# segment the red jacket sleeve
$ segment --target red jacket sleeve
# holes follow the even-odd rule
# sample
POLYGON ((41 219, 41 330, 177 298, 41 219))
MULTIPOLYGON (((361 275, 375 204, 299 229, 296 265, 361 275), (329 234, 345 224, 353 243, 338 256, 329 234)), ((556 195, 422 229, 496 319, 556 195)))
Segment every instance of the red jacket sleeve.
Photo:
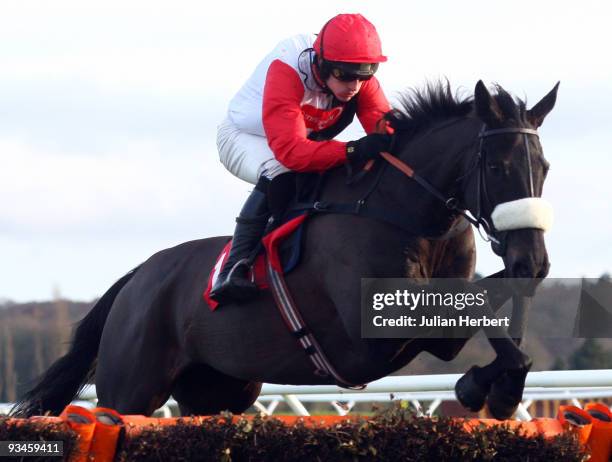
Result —
POLYGON ((271 64, 267 73, 263 97, 263 125, 269 145, 278 161, 291 170, 300 172, 323 171, 342 164, 345 160, 346 143, 334 140, 317 142, 308 139, 306 126, 301 109, 301 103, 304 93, 304 87, 298 75, 293 68, 279 60, 275 60, 271 64))
POLYGON ((390 105, 382 90, 379 81, 373 76, 372 78, 364 82, 357 96, 358 100, 357 109, 357 115, 363 128, 367 134, 376 132, 376 128, 377 124, 384 114, 391 109, 390 105))

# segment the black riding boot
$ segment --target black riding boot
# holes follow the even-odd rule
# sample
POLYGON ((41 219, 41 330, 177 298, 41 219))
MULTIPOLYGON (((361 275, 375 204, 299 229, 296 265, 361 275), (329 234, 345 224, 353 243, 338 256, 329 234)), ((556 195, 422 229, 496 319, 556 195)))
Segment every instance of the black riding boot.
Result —
POLYGON ((270 216, 267 198, 267 188, 269 181, 265 178, 261 178, 257 185, 248 198, 236 220, 237 224, 235 229, 230 253, 222 270, 219 274, 211 291, 210 297, 217 302, 222 303, 233 301, 245 301, 255 296, 259 290, 249 277, 249 258, 262 237, 270 216))

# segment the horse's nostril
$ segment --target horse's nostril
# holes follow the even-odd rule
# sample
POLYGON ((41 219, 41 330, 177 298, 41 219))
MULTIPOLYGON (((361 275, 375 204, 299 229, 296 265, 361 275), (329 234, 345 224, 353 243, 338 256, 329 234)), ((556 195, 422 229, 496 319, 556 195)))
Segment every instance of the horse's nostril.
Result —
POLYGON ((526 278, 531 279, 536 278, 540 279, 545 278, 548 274, 550 265, 547 256, 541 259, 535 258, 530 255, 512 255, 505 261, 511 277, 516 278, 526 278))

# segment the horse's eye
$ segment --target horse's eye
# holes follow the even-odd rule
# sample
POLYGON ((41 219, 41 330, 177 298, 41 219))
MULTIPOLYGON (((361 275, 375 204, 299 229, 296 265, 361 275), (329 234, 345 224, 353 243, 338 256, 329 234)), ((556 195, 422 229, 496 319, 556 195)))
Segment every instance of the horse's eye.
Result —
POLYGON ((488 169, 493 173, 498 173, 500 172, 502 167, 499 163, 493 162, 488 162, 487 165, 488 169))

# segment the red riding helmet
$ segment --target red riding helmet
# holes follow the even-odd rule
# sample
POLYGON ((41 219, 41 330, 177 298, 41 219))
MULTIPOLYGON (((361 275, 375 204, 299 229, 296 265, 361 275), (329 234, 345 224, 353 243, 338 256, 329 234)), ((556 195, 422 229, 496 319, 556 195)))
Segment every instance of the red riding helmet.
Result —
POLYGON ((378 63, 387 61, 387 57, 383 55, 380 38, 373 24, 359 14, 339 14, 330 20, 323 26, 314 43, 313 47, 316 53, 322 60, 329 61, 352 63, 378 63))

